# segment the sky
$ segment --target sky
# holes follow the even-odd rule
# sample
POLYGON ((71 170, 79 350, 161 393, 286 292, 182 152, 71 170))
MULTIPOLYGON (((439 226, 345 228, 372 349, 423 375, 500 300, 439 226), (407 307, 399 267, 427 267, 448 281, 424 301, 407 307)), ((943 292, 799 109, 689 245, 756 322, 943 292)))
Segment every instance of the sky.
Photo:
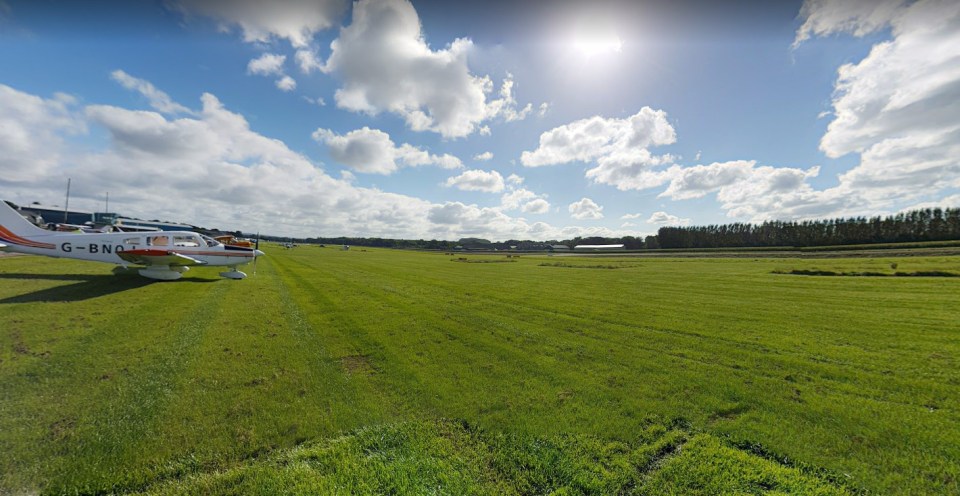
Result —
POLYGON ((131 216, 282 236, 348 236, 455 240, 461 238, 556 240, 584 236, 646 236, 665 226, 884 215, 919 207, 960 205, 960 2, 881 0, 733 1, 514 1, 302 0, 28 1, 0 0, 0 198, 22 204, 63 205, 69 177, 72 208, 94 211, 110 210, 131 216))

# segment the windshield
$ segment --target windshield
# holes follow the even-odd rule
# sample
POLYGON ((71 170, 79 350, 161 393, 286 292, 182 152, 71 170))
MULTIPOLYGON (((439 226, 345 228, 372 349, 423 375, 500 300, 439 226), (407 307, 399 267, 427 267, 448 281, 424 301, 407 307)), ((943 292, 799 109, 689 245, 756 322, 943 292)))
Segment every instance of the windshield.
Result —
POLYGON ((212 247, 219 246, 221 243, 210 237, 203 235, 201 236, 207 247, 212 247))

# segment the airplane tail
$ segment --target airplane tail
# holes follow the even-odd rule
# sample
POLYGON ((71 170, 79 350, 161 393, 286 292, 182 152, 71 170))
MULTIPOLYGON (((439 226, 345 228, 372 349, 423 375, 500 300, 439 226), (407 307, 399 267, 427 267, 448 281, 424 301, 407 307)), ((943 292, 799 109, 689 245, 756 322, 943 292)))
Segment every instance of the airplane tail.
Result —
POLYGON ((41 235, 50 235, 51 233, 34 225, 23 217, 5 202, 0 199, 0 243, 19 245, 34 246, 37 244, 26 238, 41 235))

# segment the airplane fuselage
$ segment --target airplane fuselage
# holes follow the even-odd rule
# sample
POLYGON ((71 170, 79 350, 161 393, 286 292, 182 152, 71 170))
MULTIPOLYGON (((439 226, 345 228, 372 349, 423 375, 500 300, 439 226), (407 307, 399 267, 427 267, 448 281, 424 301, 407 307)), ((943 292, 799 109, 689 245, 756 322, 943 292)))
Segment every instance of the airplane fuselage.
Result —
POLYGON ((144 233, 109 233, 99 234, 77 233, 60 233, 52 232, 48 235, 30 235, 29 244, 7 242, 7 251, 111 263, 125 266, 131 263, 119 257, 122 251, 148 249, 174 252, 202 261, 204 265, 219 266, 234 266, 244 264, 251 261, 255 255, 253 249, 211 243, 196 233, 179 231, 165 231, 144 233))
POLYGON ((254 247, 225 245, 209 237, 190 231, 169 231, 98 233, 67 233, 42 230, 31 224, 4 202, 0 201, 0 250, 62 258, 69 258, 117 264, 125 267, 129 264, 143 266, 139 272, 142 276, 163 280, 176 280, 192 266, 202 265, 231 267, 230 271, 220 273, 224 278, 241 279, 247 276, 235 267, 252 261, 263 253, 254 247))

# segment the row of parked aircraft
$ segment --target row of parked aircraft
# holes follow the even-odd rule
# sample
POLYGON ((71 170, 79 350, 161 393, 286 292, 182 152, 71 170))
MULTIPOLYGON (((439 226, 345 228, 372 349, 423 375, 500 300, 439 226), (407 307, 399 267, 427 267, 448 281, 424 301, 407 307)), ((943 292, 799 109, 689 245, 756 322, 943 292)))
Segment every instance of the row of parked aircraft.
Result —
POLYGON ((144 266, 137 271, 144 277, 160 280, 177 280, 192 266, 225 266, 231 270, 219 273, 223 277, 233 279, 243 279, 247 274, 238 270, 238 266, 248 263, 265 254, 255 246, 240 246, 222 243, 210 237, 190 231, 123 232, 103 233, 90 233, 86 232, 70 233, 48 231, 33 225, 5 202, 0 199, 0 250, 4 251, 111 263, 123 266, 133 265, 144 266))

